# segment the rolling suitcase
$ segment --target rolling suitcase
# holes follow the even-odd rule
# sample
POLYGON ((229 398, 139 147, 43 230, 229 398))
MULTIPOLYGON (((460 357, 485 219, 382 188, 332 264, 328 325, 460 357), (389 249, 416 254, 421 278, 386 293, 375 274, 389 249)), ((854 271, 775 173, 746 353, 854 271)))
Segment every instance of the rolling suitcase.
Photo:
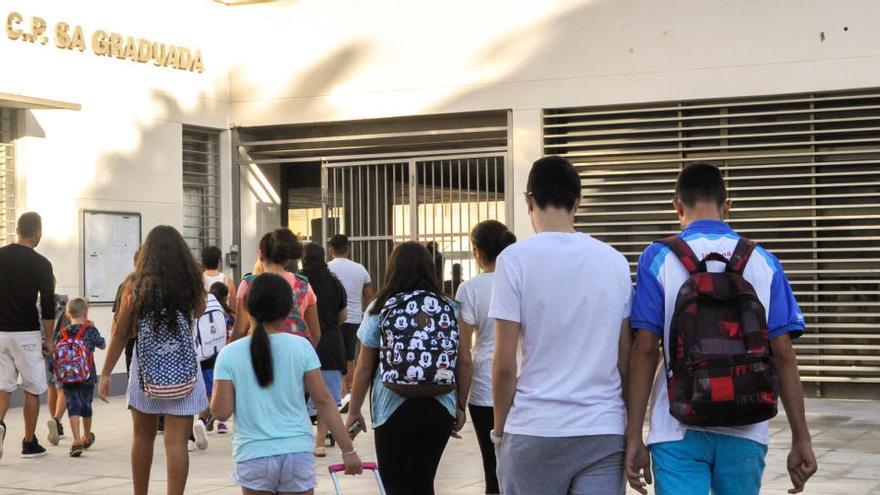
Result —
MULTIPOLYGON (((328 467, 328 468, 335 491, 336 495, 343 495, 343 493, 338 478, 337 473, 346 471, 344 464, 335 464, 328 467)), ((386 495, 382 481, 379 473, 377 464, 374 462, 363 462, 362 466, 365 471, 368 470, 373 472, 378 485, 380 495, 386 495)))

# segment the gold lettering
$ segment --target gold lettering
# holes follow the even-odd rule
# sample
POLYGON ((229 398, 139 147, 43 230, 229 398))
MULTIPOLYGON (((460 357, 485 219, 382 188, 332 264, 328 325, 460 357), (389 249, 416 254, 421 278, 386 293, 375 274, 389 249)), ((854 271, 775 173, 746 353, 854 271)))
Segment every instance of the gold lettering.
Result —
POLYGON ((152 44, 150 41, 143 39, 139 39, 138 42, 137 58, 137 62, 141 63, 145 63, 149 61, 152 55, 152 44))
POLYGON ((71 40, 69 34, 68 35, 69 25, 64 22, 60 22, 55 25, 55 43, 57 48, 65 49, 69 49, 71 46, 71 40))
POLYGON ((167 45, 159 43, 153 43, 153 49, 152 49, 154 64, 159 67, 166 65, 169 50, 167 45))
POLYGON ((92 40, 92 44, 93 50, 96 55, 103 56, 109 56, 109 49, 108 36, 106 32, 102 30, 97 30, 93 33, 92 40))
POLYGON ((137 54, 136 45, 135 41, 133 37, 128 37, 126 41, 124 53, 125 53, 124 57, 133 61, 137 61, 137 54))
POLYGON ((180 50, 179 64, 178 64, 177 68, 181 70, 191 70, 192 60, 192 56, 190 51, 186 48, 181 47, 180 50))
POLYGON ((6 25, 6 33, 8 37, 12 40, 17 40, 22 37, 23 33, 21 29, 15 28, 22 23, 22 15, 16 12, 13 12, 8 15, 6 25))
POLYGON ((85 45, 83 32, 81 26, 77 25, 74 28, 72 39, 68 49, 76 49, 81 52, 85 52, 85 45))
POLYGON ((173 45, 170 50, 170 54, 164 66, 172 66, 177 68, 179 64, 179 48, 173 45))
POLYGON ((124 47, 122 44, 122 38, 120 34, 116 33, 110 33, 110 55, 120 59, 125 59, 124 47))
POLYGON ((200 72, 198 73, 203 73, 204 69, 200 50, 196 50, 193 56, 192 64, 190 70, 200 72))
POLYGON ((46 37, 42 36, 45 32, 47 27, 47 23, 44 19, 40 17, 34 16, 32 19, 32 27, 31 42, 34 42, 38 41, 42 44, 46 44, 48 40, 46 37))

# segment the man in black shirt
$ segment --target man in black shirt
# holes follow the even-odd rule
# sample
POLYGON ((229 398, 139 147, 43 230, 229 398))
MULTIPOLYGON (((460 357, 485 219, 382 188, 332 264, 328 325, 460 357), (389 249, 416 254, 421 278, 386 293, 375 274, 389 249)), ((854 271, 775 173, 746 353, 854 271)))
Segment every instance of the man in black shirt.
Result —
POLYGON ((2 453, 6 430, 4 419, 10 405, 11 393, 16 389, 19 375, 25 397, 24 411, 25 433, 22 443, 22 457, 37 457, 47 453, 34 435, 39 412, 39 396, 47 391, 47 384, 45 355, 49 355, 54 342, 55 317, 54 280, 52 265, 47 259, 33 250, 41 240, 42 231, 41 218, 37 213, 31 212, 22 215, 17 222, 17 243, 0 248, 0 457, 2 453), (45 337, 40 332, 40 315, 45 329, 45 337), (39 294, 39 314, 36 308, 39 294))

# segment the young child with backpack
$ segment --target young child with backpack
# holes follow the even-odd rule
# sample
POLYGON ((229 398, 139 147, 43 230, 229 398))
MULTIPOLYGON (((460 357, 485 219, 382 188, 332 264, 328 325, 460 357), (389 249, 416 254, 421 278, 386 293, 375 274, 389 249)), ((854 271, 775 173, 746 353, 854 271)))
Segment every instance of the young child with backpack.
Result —
POLYGON ((235 413, 236 425, 232 440, 235 465, 233 478, 245 495, 253 493, 285 493, 312 494, 316 483, 312 454, 315 439, 306 408, 304 394, 308 392, 340 447, 347 474, 359 474, 362 470, 361 462, 321 374, 319 358, 308 340, 284 332, 285 321, 293 305, 288 281, 277 274, 267 273, 254 278, 249 287, 248 310, 253 326, 252 334, 228 345, 219 354, 215 368, 215 381, 211 409, 217 420, 225 420, 235 413))
POLYGON ((355 373, 347 425, 354 434, 367 428, 361 409, 372 383, 372 424, 381 477, 388 495, 432 495, 437 468, 450 436, 457 437, 465 421, 466 404, 473 366, 470 353, 461 353, 457 304, 443 295, 432 257, 424 246, 414 241, 397 245, 389 258, 384 287, 368 309, 358 333, 362 346, 355 373))
MULTIPOLYGON (((227 343, 231 342, 235 323, 235 315, 233 310, 229 307, 228 302, 230 298, 229 289, 225 283, 219 282, 214 282, 209 289, 209 293, 215 297, 217 301, 223 309, 225 317, 226 329, 226 339, 227 343)), ((228 433, 228 424, 224 421, 217 421, 216 430, 217 434, 224 435, 228 433)), ((211 425, 209 422, 207 430, 211 431, 211 425)))
POLYGON ((95 438, 92 428, 92 420, 93 414, 92 405, 97 374, 94 359, 94 350, 105 348, 105 340, 88 319, 88 302, 83 298, 76 297, 68 302, 66 312, 71 323, 56 334, 55 349, 53 355, 56 379, 62 386, 64 393, 73 441, 69 453, 70 457, 79 457, 94 444, 95 438))
MULTIPOLYGON (((217 356, 227 342, 227 332, 226 311, 215 295, 209 292, 206 296, 206 306, 204 311, 195 322, 197 348, 201 371, 204 381, 208 401, 210 402, 212 394, 214 367, 217 356)), ((211 430, 213 421, 210 414, 210 410, 206 408, 194 422, 189 448, 192 452, 194 446, 201 450, 205 450, 208 445, 207 432, 211 430)), ((222 285, 222 281, 216 283, 222 285)))

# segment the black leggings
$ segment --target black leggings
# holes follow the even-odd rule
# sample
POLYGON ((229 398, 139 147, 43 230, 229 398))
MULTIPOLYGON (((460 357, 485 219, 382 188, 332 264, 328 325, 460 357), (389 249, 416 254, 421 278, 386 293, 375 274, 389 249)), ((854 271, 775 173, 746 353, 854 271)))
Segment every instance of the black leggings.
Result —
POLYGON ((478 406, 470 404, 468 406, 471 418, 476 434, 482 456, 485 484, 485 494, 500 494, 498 481, 496 473, 496 462, 495 449, 490 439, 490 431, 493 427, 494 421, 494 411, 492 407, 478 406))
POLYGON ((386 422, 373 430, 380 473, 388 495, 434 495, 434 480, 441 457, 448 442, 454 420, 445 407, 435 399, 430 398, 408 399, 398 408, 386 422))

